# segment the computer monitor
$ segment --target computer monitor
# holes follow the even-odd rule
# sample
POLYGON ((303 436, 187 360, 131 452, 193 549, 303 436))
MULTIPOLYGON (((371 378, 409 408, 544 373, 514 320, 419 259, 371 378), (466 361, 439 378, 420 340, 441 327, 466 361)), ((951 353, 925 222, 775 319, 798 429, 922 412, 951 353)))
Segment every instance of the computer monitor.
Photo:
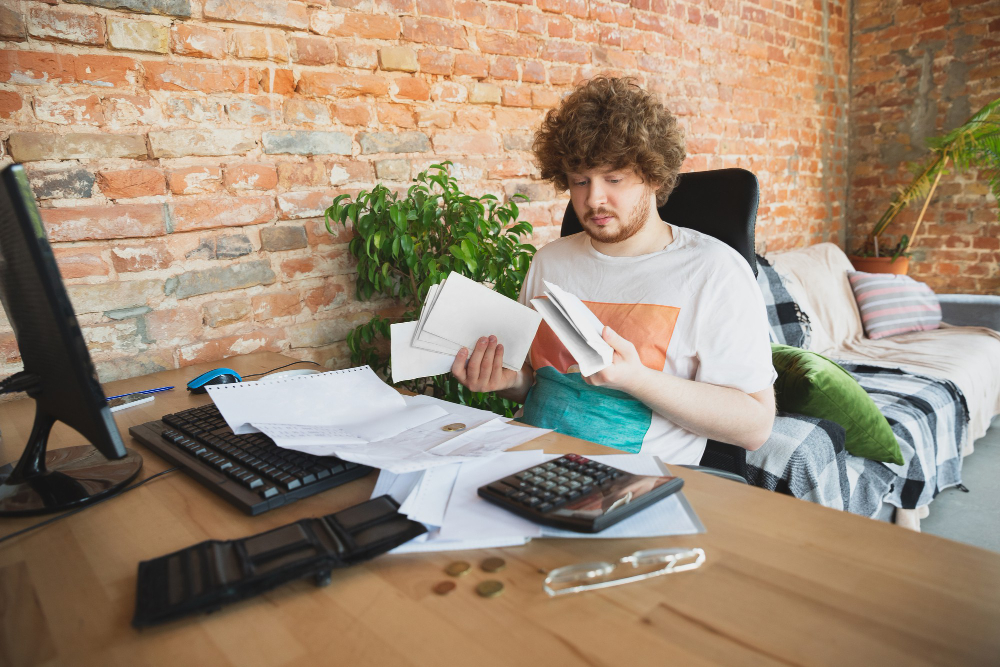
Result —
POLYGON ((137 474, 143 462, 140 455, 125 447, 108 406, 44 230, 39 211, 22 166, 14 164, 0 171, 0 299, 13 329, 25 369, 0 382, 0 391, 25 391, 35 402, 36 412, 33 428, 20 461, 0 467, 0 516, 38 514, 80 506, 122 490, 137 474), (93 446, 79 446, 45 451, 49 435, 56 421, 64 422, 82 434, 93 446))

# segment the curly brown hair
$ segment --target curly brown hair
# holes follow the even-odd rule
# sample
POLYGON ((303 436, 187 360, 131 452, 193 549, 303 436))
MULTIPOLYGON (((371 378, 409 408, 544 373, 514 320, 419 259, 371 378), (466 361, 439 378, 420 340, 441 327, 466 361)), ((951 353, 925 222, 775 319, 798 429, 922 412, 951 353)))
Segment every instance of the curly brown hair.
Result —
POLYGON ((658 185, 656 193, 657 206, 662 206, 676 185, 679 170, 686 156, 683 136, 674 116, 651 94, 641 89, 633 78, 616 78, 600 76, 585 82, 564 99, 558 108, 549 111, 535 135, 532 147, 543 179, 549 180, 562 192, 569 188, 567 174, 607 167, 616 170, 634 167, 645 180, 658 185))

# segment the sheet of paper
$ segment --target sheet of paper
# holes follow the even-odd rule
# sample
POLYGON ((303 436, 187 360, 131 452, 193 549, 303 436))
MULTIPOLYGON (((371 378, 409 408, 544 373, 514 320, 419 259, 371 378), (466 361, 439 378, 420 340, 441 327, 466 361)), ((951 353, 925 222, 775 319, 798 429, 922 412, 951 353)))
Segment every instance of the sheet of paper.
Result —
POLYGON ((504 348, 504 367, 518 371, 522 366, 541 320, 541 315, 527 307, 459 274, 452 272, 440 291, 424 326, 424 331, 440 337, 471 350, 480 337, 495 335, 504 348))
POLYGON ((421 481, 407 497, 405 510, 401 507, 400 511, 412 519, 429 526, 440 527, 444 522, 447 505, 462 463, 454 463, 449 465, 434 467, 423 472, 421 481))
POLYGON ((535 298, 530 300, 533 306, 541 315, 575 360, 583 376, 588 377, 610 365, 611 359, 605 360, 600 354, 589 346, 580 333, 576 331, 549 300, 544 298, 535 298))
POLYGON ((527 428, 510 423, 506 418, 498 418, 461 434, 430 450, 433 454, 447 456, 479 457, 490 456, 497 452, 506 450, 534 439, 551 431, 551 429, 527 428))
POLYGON ((417 325, 417 321, 394 324, 390 325, 391 339, 391 369, 393 382, 397 383, 412 379, 432 376, 450 372, 456 355, 430 351, 416 347, 411 343, 417 325))
POLYGON ((603 339, 603 324, 591 310, 576 296, 547 281, 543 281, 546 287, 546 292, 558 306, 563 314, 569 319, 574 327, 584 338, 593 349, 603 354, 605 348, 611 348, 603 339))
POLYGON ((313 445, 291 442, 277 443, 287 448, 316 455, 334 455, 346 460, 397 473, 412 472, 480 457, 495 455, 500 445, 511 447, 536 437, 546 431, 532 428, 516 427, 518 433, 503 433, 498 435, 494 427, 485 435, 483 448, 477 448, 475 430, 482 425, 497 419, 506 420, 493 413, 454 404, 427 396, 405 397, 406 404, 411 407, 434 406, 443 409, 444 415, 413 427, 398 436, 365 444, 325 445, 313 445), (451 439, 462 436, 462 454, 437 454, 429 451, 451 439), (457 422, 465 424, 467 429, 459 431, 446 431, 441 428, 457 422), (498 445, 495 441, 502 436, 503 442, 498 445))
POLYGON ((525 545, 531 538, 519 536, 493 537, 465 540, 448 540, 439 538, 440 529, 435 529, 388 552, 394 554, 413 553, 444 552, 498 548, 525 545))
POLYGON ((205 387, 228 424, 237 434, 258 432, 251 426, 253 422, 318 426, 339 426, 379 418, 405 409, 406 404, 401 395, 384 382, 367 366, 343 370, 290 377, 259 383, 253 382, 209 386, 205 387))
POLYGON ((401 434, 429 421, 448 415, 448 411, 437 405, 404 405, 403 410, 390 413, 373 419, 336 426, 317 426, 286 424, 267 424, 255 421, 251 425, 267 435, 280 447, 289 448, 293 445, 307 446, 348 445, 358 445, 385 440, 401 434))

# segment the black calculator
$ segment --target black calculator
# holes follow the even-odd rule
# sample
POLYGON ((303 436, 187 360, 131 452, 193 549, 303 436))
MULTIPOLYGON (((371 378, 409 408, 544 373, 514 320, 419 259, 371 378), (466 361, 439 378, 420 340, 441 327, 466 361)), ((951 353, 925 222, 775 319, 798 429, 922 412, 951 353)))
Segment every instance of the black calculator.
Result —
POLYGON ((576 454, 569 454, 562 457, 509 476, 479 488, 478 495, 487 500, 532 521, 557 528, 581 532, 597 533, 681 489, 684 479, 672 476, 651 476, 631 474, 576 454))

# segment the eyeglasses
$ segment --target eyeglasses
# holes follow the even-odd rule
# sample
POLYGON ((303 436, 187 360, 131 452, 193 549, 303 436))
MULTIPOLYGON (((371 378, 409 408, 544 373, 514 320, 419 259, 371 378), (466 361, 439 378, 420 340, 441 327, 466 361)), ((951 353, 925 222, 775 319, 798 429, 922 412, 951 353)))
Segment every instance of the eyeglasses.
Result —
POLYGON ((702 548, 683 549, 668 548, 641 550, 620 559, 617 563, 603 562, 582 563, 561 567, 551 571, 546 578, 543 587, 548 596, 555 596, 610 587, 643 580, 667 574, 695 569, 701 566, 705 560, 705 554, 702 548), (611 578, 620 565, 631 565, 633 570, 645 570, 635 574, 611 578))

